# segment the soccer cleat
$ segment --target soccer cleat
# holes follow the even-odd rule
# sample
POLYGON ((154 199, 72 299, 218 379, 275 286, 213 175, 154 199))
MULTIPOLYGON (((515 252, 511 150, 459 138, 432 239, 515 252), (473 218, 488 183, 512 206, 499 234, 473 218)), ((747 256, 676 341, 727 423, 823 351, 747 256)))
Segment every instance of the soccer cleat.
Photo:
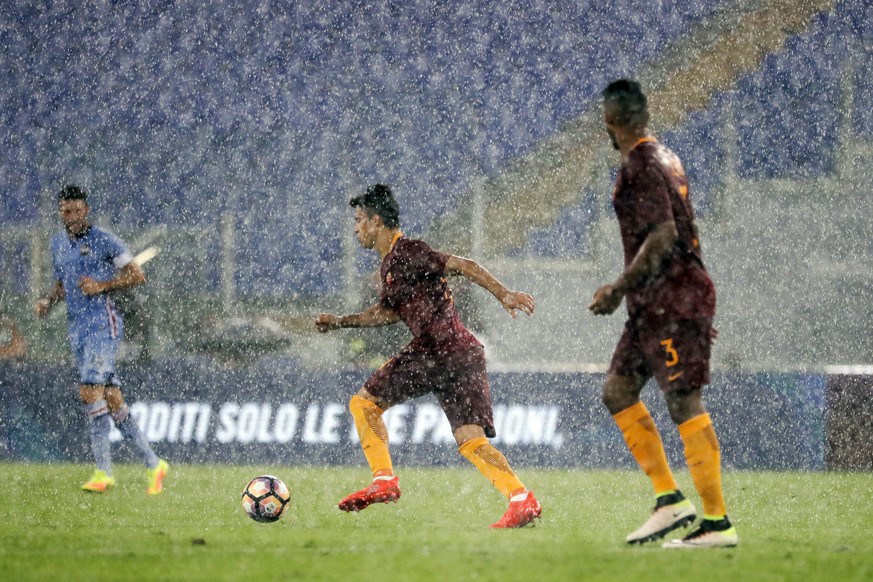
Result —
POLYGON ((656 505, 647 521, 639 528, 626 537, 626 542, 630 544, 641 544, 663 538, 669 532, 694 522, 696 515, 696 511, 693 505, 678 490, 672 493, 658 497, 656 505))
POLYGON ((160 459, 158 465, 153 469, 147 470, 148 480, 149 482, 147 490, 147 495, 155 495, 160 494, 163 490, 163 482, 168 472, 169 466, 165 460, 160 459))
POLYGON ((114 486, 116 482, 115 479, 102 470, 97 469, 89 480, 81 486, 81 489, 87 492, 102 493, 114 486))
POLYGON ((531 491, 527 491, 526 496, 522 499, 514 501, 511 500, 508 508, 500 520, 490 526, 491 529, 515 528, 520 528, 532 523, 535 519, 540 518, 542 511, 542 507, 531 491))
POLYGON ((703 519, 697 528, 682 539, 676 539, 668 541, 662 544, 662 548, 714 548, 733 547, 738 544, 738 537, 735 529, 726 516, 719 520, 703 519))
POLYGON ((395 502, 401 497, 401 491, 399 487, 399 478, 395 476, 389 479, 376 479, 369 486, 346 497, 338 505, 339 509, 348 512, 358 512, 375 503, 382 503, 395 502))

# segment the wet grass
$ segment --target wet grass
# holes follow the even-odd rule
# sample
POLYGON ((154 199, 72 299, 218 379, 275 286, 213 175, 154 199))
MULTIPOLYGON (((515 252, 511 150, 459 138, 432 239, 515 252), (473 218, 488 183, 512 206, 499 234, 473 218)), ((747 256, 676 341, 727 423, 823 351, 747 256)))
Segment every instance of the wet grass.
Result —
MULTIPOLYGON (((740 582, 750 580, 873 580, 873 474, 726 472, 724 478, 730 511, 742 541, 737 549, 701 551, 664 551, 657 546, 627 547, 623 537, 644 519, 652 503, 645 477, 632 471, 571 471, 527 469, 519 472, 544 505, 544 518, 536 528, 493 532, 486 527, 503 513, 505 503, 472 468, 444 469, 405 468, 400 473, 404 495, 398 504, 373 507, 359 514, 345 514, 336 509, 336 501, 369 478, 364 468, 231 467, 174 465, 163 496, 146 497, 144 470, 127 464, 115 468, 119 485, 107 495, 88 495, 77 489, 91 471, 85 466, 0 464, 0 580, 459 580, 695 580, 740 582), (246 518, 239 504, 239 492, 249 478, 264 472, 276 474, 291 486, 294 504, 289 514, 276 524, 258 524, 246 518)), ((693 491, 686 473, 678 476, 686 493, 693 491)))

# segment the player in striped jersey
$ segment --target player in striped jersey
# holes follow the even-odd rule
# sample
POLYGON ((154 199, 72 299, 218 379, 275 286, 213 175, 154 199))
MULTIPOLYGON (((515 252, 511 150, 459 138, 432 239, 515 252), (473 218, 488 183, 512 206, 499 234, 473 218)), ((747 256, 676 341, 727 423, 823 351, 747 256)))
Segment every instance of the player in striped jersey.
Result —
POLYGON ((130 288, 145 282, 145 276, 122 241, 113 233, 91 225, 88 220, 89 208, 86 191, 74 185, 67 185, 58 194, 59 214, 65 229, 53 237, 50 244, 55 284, 49 293, 38 301, 35 308, 37 316, 44 317, 61 300, 66 301, 69 338, 80 376, 79 392, 90 426, 92 449, 97 467, 92 477, 81 488, 86 491, 103 493, 116 483, 112 476, 109 434, 113 421, 121 432, 140 452, 147 468, 147 492, 152 495, 161 493, 169 465, 156 456, 144 435, 132 417, 123 397, 115 367, 115 360, 123 331, 123 321, 113 304, 112 291, 130 288))

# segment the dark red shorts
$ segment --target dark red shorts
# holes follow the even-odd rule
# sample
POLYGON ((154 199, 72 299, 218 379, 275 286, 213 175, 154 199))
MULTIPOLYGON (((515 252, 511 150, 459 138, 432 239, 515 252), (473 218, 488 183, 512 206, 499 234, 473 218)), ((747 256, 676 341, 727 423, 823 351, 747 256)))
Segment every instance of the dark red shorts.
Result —
POLYGON ((496 436, 493 424, 493 410, 489 384, 486 373, 484 349, 480 346, 444 352, 423 348, 410 344, 405 347, 372 375, 363 386, 368 393, 394 405, 431 393, 435 395, 448 419, 453 432, 462 426, 470 424, 482 426, 489 439, 496 436))
POLYGON ((638 375, 647 378, 655 376, 663 392, 668 392, 699 387, 710 382, 710 365, 712 320, 708 318, 690 320, 679 320, 644 325, 638 320, 627 320, 624 331, 616 347, 608 373, 624 376, 638 375))

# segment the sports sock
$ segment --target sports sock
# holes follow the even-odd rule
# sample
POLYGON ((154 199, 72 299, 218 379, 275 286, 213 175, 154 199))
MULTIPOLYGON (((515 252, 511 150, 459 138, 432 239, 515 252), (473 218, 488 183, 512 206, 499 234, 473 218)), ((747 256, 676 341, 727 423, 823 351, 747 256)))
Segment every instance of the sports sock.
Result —
POLYGON ((383 410, 372 402, 355 394, 351 399, 349 407, 360 439, 362 449, 374 476, 382 476, 393 475, 393 467, 388 446, 388 433, 387 428, 382 418, 383 410))
POLYGON ((721 480, 720 453, 719 444, 709 414, 705 413, 689 420, 679 425, 678 429, 685 448, 685 456, 692 480, 701 498, 705 519, 722 519, 726 513, 721 480))
POLYGON ((669 467, 661 438, 652 418, 643 402, 640 401, 612 416, 621 431, 628 448, 641 468, 652 482, 656 495, 678 489, 677 484, 669 467))
POLYGON ((478 437, 465 442, 459 448, 460 454, 466 458, 507 498, 524 490, 524 486, 513 471, 504 455, 497 449, 491 445, 486 437, 478 437))
POLYGON ((125 404, 112 414, 112 418, 125 439, 131 441, 141 454, 144 464, 150 469, 154 469, 159 464, 159 459, 152 449, 145 435, 130 414, 129 405, 125 404))
POLYGON ((92 451, 96 462, 97 469, 104 471, 107 475, 111 475, 111 459, 110 442, 109 438, 111 429, 111 422, 107 403, 103 398, 93 403, 84 405, 84 411, 90 422, 90 431, 92 451))

